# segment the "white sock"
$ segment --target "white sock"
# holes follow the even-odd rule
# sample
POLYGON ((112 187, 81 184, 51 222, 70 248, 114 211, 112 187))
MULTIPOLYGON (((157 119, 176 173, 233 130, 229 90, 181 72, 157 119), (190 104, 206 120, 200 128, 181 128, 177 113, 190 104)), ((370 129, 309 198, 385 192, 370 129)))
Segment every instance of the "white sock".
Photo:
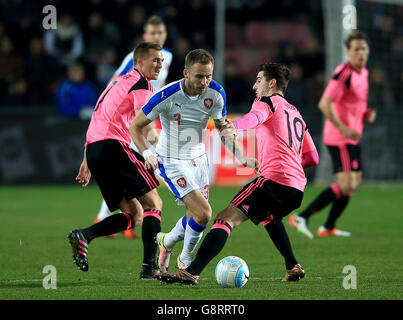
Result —
POLYGON ((99 213, 98 211, 97 219, 102 220, 112 215, 112 213, 109 209, 105 201, 106 200, 103 200, 101 206, 99 213))
POLYGON ((180 256, 180 260, 186 264, 191 262, 193 258, 193 253, 195 250, 203 235, 203 232, 206 227, 207 226, 202 226, 196 223, 193 219, 193 217, 191 217, 188 222, 186 226, 186 228, 184 240, 184 246, 180 256))
POLYGON ((186 219, 186 215, 179 219, 174 227, 170 232, 165 235, 164 240, 164 245, 166 249, 171 250, 177 242, 183 240, 185 235, 186 219))

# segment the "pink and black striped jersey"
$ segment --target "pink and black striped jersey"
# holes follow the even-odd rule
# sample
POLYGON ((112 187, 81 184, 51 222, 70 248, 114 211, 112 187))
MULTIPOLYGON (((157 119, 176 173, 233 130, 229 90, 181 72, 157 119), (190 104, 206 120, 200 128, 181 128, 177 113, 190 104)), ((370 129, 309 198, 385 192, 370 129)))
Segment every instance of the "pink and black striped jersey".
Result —
POLYGON ((100 96, 95 107, 87 133, 86 144, 108 139, 112 139, 124 142, 130 145, 131 139, 129 131, 129 127, 135 116, 135 110, 142 108, 147 102, 153 94, 153 89, 148 79, 135 69, 130 72, 122 76, 111 82, 100 96))
POLYGON ((304 139, 309 135, 306 124, 298 110, 282 96, 277 94, 267 97, 263 97, 255 99, 250 112, 246 115, 234 122, 235 128, 243 130, 254 128, 257 142, 258 159, 260 164, 261 175, 275 182, 304 191, 307 180, 302 165, 302 154, 316 149, 311 139, 304 139), (248 120, 249 115, 255 115, 256 121, 252 125, 248 125, 248 120))
MULTIPOLYGON (((364 115, 367 109, 368 91, 368 71, 365 67, 359 72, 353 68, 349 62, 336 67, 332 78, 329 82, 323 94, 325 96, 333 100, 333 107, 340 120, 348 127, 354 129, 360 133, 363 133, 364 123, 364 115)), ((326 119, 324 127, 323 137, 325 145, 334 146, 349 144, 355 145, 359 143, 359 140, 354 140, 347 138, 332 124, 330 120, 326 119)))

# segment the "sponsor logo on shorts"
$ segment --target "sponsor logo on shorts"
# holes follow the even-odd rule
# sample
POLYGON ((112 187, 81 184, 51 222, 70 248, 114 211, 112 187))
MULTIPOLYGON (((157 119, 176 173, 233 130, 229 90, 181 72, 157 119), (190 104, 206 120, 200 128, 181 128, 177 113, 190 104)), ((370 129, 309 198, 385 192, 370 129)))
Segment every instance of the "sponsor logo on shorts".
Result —
POLYGON ((187 182, 184 177, 182 177, 178 179, 177 182, 178 186, 182 188, 186 188, 187 184, 187 182))
POLYGON ((247 213, 249 209, 249 205, 242 205, 242 207, 247 213))

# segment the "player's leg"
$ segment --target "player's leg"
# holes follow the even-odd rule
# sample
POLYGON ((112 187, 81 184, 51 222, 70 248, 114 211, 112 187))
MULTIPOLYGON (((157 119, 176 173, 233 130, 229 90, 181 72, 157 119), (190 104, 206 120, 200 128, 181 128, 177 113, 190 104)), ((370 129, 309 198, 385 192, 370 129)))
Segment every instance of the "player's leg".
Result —
POLYGON ((334 201, 325 224, 319 228, 317 235, 322 237, 331 235, 342 236, 351 236, 350 232, 340 230, 335 227, 336 221, 346 209, 351 197, 361 182, 362 178, 361 163, 361 156, 360 145, 348 145, 340 148, 340 153, 343 155, 342 160, 342 170, 336 173, 337 179, 337 184, 340 188, 340 196, 334 201))
POLYGON ((135 199, 128 201, 124 199, 118 204, 123 213, 114 214, 93 225, 86 228, 74 230, 69 233, 68 238, 73 250, 73 259, 77 266, 83 271, 88 271, 88 261, 87 257, 88 251, 88 246, 91 241, 96 238, 106 236, 125 230, 132 228, 136 225, 142 224, 142 217, 143 209, 139 202, 135 199))
POLYGON ((142 206, 144 211, 143 216, 142 232, 143 250, 143 262, 140 274, 140 278, 145 279, 155 277, 157 269, 155 259, 158 245, 155 242, 156 235, 161 231, 161 220, 162 200, 158 194, 157 189, 153 189, 144 195, 138 198, 138 199, 142 206))
POLYGON ((275 218, 271 215, 268 219, 262 222, 262 224, 265 228, 275 246, 284 258, 286 269, 289 270, 293 268, 298 263, 294 255, 288 235, 280 218, 275 218))
MULTIPOLYGON (((129 146, 115 140, 104 140, 87 145, 87 161, 93 177, 96 181, 105 200, 108 206, 111 211, 122 209, 121 213, 112 215, 93 225, 87 228, 72 231, 69 235, 69 239, 73 249, 73 256, 76 251, 78 256, 86 258, 87 251, 83 251, 81 256, 77 244, 81 239, 84 246, 87 249, 90 242, 95 238, 115 233, 132 228, 136 225, 141 224, 143 219, 143 208, 136 198, 141 196, 157 187, 159 183, 154 174, 146 169, 144 165, 144 159, 129 148, 129 146), (76 241, 73 238, 74 234, 78 234, 80 239, 76 241)), ((79 264, 75 261, 78 266, 83 270, 79 264)))
POLYGON ((119 204, 119 208, 123 211, 120 213, 116 213, 89 227, 80 230, 81 231, 89 244, 93 239, 104 236, 120 232, 124 230, 131 229, 136 225, 140 225, 142 222, 142 216, 143 209, 140 203, 136 199, 132 199, 128 201, 126 199, 122 199, 119 204))
POLYGON ((337 174, 338 183, 341 187, 342 193, 341 197, 335 201, 330 211, 327 219, 324 225, 319 228, 318 232, 318 236, 327 236, 329 235, 346 236, 346 237, 351 236, 351 233, 346 231, 340 230, 336 228, 336 221, 341 215, 344 211, 348 204, 352 195, 361 182, 362 176, 362 171, 351 171, 349 172, 342 172, 337 174))
POLYGON ((157 233, 156 238, 156 242, 159 248, 158 266, 161 272, 167 272, 170 262, 170 258, 173 248, 177 242, 181 241, 184 239, 187 222, 187 216, 185 215, 180 218, 170 232, 166 233, 162 232, 157 233))
MULTIPOLYGON (((97 223, 110 216, 113 214, 109 209, 104 199, 103 199, 98 213, 94 221, 94 223, 97 223)), ((112 234, 107 236, 109 238, 115 238, 116 236, 116 234, 112 234)))
POLYGON ((164 234, 164 242, 163 244, 166 249, 171 250, 172 250, 175 244, 180 241, 184 239, 187 222, 188 211, 187 214, 179 218, 174 227, 169 232, 164 234))
POLYGON ((99 221, 103 220, 103 219, 112 215, 113 214, 109 209, 105 201, 106 200, 102 200, 101 206, 96 218, 99 221))
POLYGON ((193 262, 186 270, 193 275, 199 275, 208 263, 216 256, 220 253, 223 248, 233 229, 248 219, 248 217, 239 209, 231 204, 218 214, 210 230, 207 234, 202 243, 193 262))
POLYGON ((184 203, 186 205, 187 211, 190 216, 186 226, 185 232, 183 249, 178 258, 178 266, 182 269, 187 267, 191 262, 193 258, 193 253, 196 247, 202 238, 204 229, 206 228, 211 218, 212 210, 207 200, 198 189, 196 189, 187 194, 181 199, 184 203))
MULTIPOLYGON (((303 211, 297 214, 291 215, 288 219, 290 225, 295 228, 303 234, 312 239, 313 235, 308 227, 309 218, 314 214, 320 211, 330 204, 340 199, 342 195, 342 191, 339 183, 333 183, 319 194, 303 211)), ((343 172, 343 167, 347 166, 346 165, 345 156, 346 147, 327 146, 330 155, 332 160, 333 169, 333 173, 343 172)))
POLYGON ((282 280, 283 282, 292 281, 296 281, 304 277, 305 273, 295 257, 288 235, 282 221, 283 218, 302 204, 303 192, 297 189, 279 184, 266 178, 263 184, 257 184, 261 187, 255 189, 252 195, 243 202, 238 202, 238 207, 244 210, 245 204, 250 205, 247 213, 252 221, 261 221, 272 241, 275 246, 284 259, 286 270, 286 275, 282 280), (269 215, 267 218, 267 211, 269 215))
POLYGON ((231 204, 218 214, 213 225, 201 244, 194 261, 186 269, 182 269, 176 272, 170 272, 159 274, 159 280, 170 283, 175 282, 180 282, 184 284, 190 284, 194 285, 198 283, 199 276, 202 271, 213 258, 219 254, 225 245, 226 242, 231 233, 231 230, 249 218, 240 210, 231 204))

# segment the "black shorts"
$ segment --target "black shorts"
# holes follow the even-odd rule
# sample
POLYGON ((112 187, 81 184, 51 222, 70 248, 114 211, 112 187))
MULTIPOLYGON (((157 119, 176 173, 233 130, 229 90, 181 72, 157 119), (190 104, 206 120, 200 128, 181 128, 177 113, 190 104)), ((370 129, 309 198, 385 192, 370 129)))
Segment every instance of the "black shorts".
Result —
POLYGON ((144 158, 127 144, 116 140, 104 140, 88 144, 86 154, 88 166, 99 187, 105 201, 111 211, 113 211, 119 208, 119 203, 124 199, 129 200, 143 195, 157 187, 159 183, 155 175, 153 170, 146 170, 144 163, 144 158))
POLYGON ((272 214, 274 218, 281 219, 294 210, 300 207, 303 197, 303 192, 295 188, 279 184, 262 176, 260 176, 251 182, 245 185, 230 202, 248 216, 251 221, 257 225, 261 222, 265 220, 272 214))
POLYGON ((362 171, 361 152, 360 144, 356 145, 347 144, 340 146, 327 146, 332 159, 333 167, 333 173, 343 172, 358 171, 362 171))

